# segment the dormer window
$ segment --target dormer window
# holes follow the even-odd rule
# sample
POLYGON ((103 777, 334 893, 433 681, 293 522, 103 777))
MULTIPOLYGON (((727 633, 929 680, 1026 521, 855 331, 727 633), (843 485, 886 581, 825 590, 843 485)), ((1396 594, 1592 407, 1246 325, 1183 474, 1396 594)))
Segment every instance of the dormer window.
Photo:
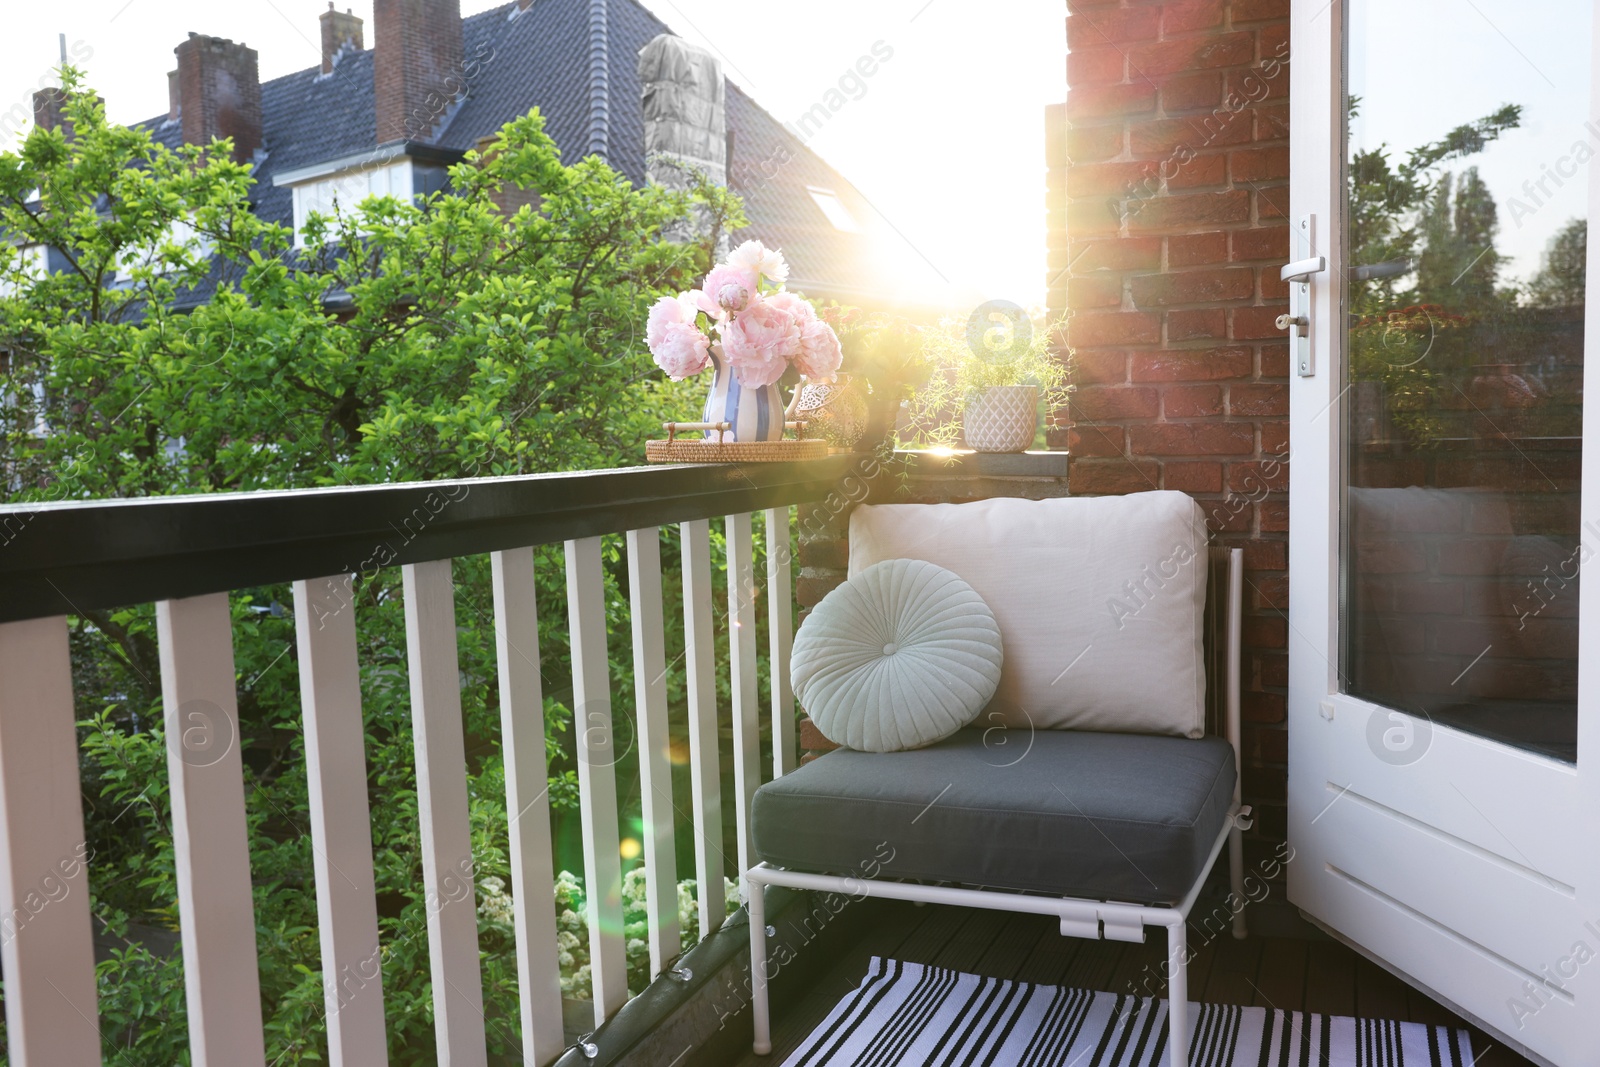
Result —
POLYGON ((330 217, 340 212, 349 213, 370 196, 389 196, 404 200, 424 196, 442 189, 447 181, 446 164, 459 158, 460 154, 434 151, 419 159, 418 154, 425 151, 417 146, 396 144, 356 155, 279 174, 274 179, 274 185, 291 187, 296 248, 304 247, 304 231, 313 213, 330 217))

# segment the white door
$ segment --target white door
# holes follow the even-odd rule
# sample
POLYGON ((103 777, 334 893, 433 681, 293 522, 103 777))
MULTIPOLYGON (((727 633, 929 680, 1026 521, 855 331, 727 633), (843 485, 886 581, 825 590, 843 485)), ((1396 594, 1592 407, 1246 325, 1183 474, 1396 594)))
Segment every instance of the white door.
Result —
POLYGON ((1600 403, 1583 405, 1584 382, 1600 383, 1600 328, 1584 311, 1600 272, 1584 238, 1600 187, 1600 112, 1594 87, 1595 21, 1592 0, 1293 0, 1291 260, 1313 260, 1290 297, 1309 322, 1291 338, 1289 824, 1294 856, 1287 868, 1290 900, 1329 930, 1535 1059, 1565 1067, 1600 1064, 1600 788, 1600 599, 1600 403))

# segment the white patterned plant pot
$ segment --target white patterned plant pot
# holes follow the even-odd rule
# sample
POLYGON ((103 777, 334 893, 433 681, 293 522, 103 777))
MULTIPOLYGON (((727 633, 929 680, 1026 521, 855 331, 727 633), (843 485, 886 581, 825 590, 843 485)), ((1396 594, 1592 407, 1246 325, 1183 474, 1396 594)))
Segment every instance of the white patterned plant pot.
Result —
POLYGON ((1008 453, 1025 451, 1034 441, 1037 421, 1038 388, 1034 386, 998 386, 985 389, 967 402, 963 415, 963 432, 967 447, 979 452, 1008 453))

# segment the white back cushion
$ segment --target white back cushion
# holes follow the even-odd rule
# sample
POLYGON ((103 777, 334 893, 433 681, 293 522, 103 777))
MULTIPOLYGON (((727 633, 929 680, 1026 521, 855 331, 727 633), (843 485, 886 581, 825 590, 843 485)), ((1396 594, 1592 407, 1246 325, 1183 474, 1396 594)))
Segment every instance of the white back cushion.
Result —
POLYGON ((1031 500, 1000 498, 961 504, 858 506, 850 522, 850 576, 887 558, 919 558, 949 569, 968 582, 994 611, 1006 650, 999 687, 984 719, 1009 726, 1133 732, 1200 737, 1205 728, 1202 620, 1207 579, 1207 532, 1201 507, 1183 493, 1160 491, 1120 496, 1031 500))

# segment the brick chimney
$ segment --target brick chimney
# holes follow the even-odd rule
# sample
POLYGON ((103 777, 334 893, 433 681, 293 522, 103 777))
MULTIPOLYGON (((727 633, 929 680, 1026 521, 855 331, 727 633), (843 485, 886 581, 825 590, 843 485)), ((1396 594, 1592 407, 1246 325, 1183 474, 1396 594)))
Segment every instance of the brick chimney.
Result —
POLYGON ((51 129, 64 128, 70 137, 70 124, 65 121, 64 114, 67 98, 63 90, 57 87, 48 87, 33 93, 33 109, 35 126, 40 129, 51 129))
POLYGON ((324 75, 332 73, 340 54, 347 45, 358 51, 364 50, 363 20, 353 15, 353 9, 347 9, 346 13, 338 13, 335 9, 333 0, 329 0, 328 11, 320 16, 322 52, 322 71, 324 75))
MULTIPOLYGON (((43 129, 61 129, 68 140, 73 138, 73 124, 66 114, 68 98, 60 87, 47 87, 33 94, 34 119, 36 127, 43 129)), ((92 93, 87 96, 91 101, 99 102, 100 98, 92 93)))
POLYGON ((645 45, 638 55, 637 70, 640 87, 648 177, 653 182, 681 189, 689 183, 679 164, 698 170, 716 184, 725 185, 728 138, 725 114, 725 84, 720 61, 709 51, 670 34, 661 34, 645 45))
POLYGON ((178 95, 184 142, 193 145, 208 145, 214 138, 231 137, 234 143, 233 159, 246 163, 262 145, 262 113, 257 51, 226 39, 191 33, 188 39, 174 50, 178 59, 178 95))
POLYGON ((463 35, 459 0, 374 0, 375 42, 375 96, 378 144, 399 140, 432 142, 436 130, 465 86, 463 35))
MULTIPOLYGON (((646 44, 638 53, 637 72, 641 95, 647 181, 679 191, 691 187, 695 171, 716 185, 727 185, 727 163, 731 142, 725 115, 725 84, 720 61, 710 52, 671 34, 661 34, 646 44)), ((710 219, 702 210, 693 217, 664 227, 661 234, 668 240, 682 243, 697 240, 709 231, 710 219)))

